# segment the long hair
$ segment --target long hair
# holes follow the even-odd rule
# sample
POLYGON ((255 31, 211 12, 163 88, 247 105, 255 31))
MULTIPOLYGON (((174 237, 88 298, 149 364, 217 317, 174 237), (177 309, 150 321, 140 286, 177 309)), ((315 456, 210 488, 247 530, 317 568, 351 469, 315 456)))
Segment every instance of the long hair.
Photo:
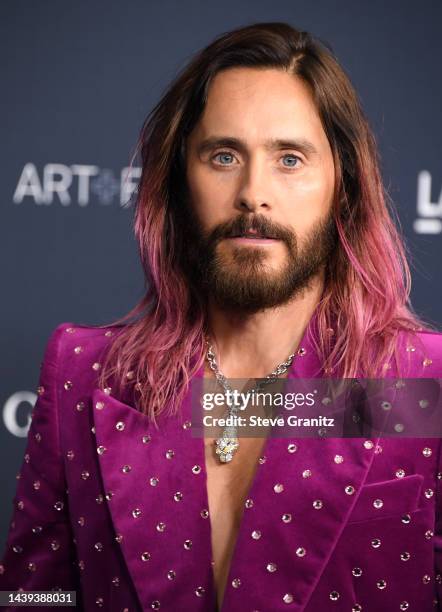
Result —
POLYGON ((224 34, 196 54, 170 85, 143 123, 136 151, 140 153, 142 170, 136 198, 134 229, 146 280, 146 293, 140 302, 126 315, 114 323, 119 329, 107 353, 100 375, 100 383, 104 388, 109 377, 120 387, 134 385, 137 408, 153 419, 163 411, 172 414, 178 410, 191 378, 203 365, 205 353, 204 333, 207 329, 206 303, 188 283, 182 265, 186 250, 179 212, 185 185, 185 141, 203 112, 212 80, 219 71, 233 67, 272 68, 288 71, 308 84, 332 150, 335 168, 335 192, 332 208, 338 236, 338 245, 326 269, 324 290, 317 308, 318 335, 315 341, 326 373, 345 378, 363 375, 367 377, 383 376, 386 362, 392 357, 399 368, 396 342, 400 331, 414 331, 427 327, 413 311, 409 301, 411 280, 404 243, 399 231, 399 221, 382 181, 377 145, 353 86, 328 45, 304 31, 300 31, 283 22, 253 24, 224 34))

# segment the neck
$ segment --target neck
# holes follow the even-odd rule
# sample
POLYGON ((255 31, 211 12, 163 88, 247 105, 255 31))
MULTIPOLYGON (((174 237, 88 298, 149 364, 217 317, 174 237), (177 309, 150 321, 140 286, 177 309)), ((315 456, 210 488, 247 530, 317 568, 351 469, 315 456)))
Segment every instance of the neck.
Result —
MULTIPOLYGON (((210 300, 208 306, 208 320, 211 342, 215 352, 218 365, 223 374, 228 378, 258 378, 266 376, 280 363, 286 360, 289 355, 297 350, 313 313, 320 299, 323 288, 323 276, 315 278, 305 290, 286 304, 247 316, 222 310, 210 300)), ((204 369, 209 372, 207 362, 204 369)))

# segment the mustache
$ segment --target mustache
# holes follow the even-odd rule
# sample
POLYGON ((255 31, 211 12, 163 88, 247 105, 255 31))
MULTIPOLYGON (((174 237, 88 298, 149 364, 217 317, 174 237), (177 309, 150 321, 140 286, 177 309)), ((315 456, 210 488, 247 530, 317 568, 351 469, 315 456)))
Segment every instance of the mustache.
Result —
POLYGON ((293 243, 294 239, 294 235, 292 231, 275 223, 266 217, 261 215, 252 217, 241 215, 230 221, 219 224, 210 234, 209 241, 214 244, 226 238, 230 238, 244 235, 251 231, 255 232, 258 236, 271 239, 278 239, 288 243, 293 243))

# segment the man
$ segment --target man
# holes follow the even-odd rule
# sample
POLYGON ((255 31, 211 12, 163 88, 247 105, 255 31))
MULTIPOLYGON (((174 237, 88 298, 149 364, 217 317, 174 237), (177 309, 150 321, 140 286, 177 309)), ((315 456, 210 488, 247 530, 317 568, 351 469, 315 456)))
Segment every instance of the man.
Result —
POLYGON ((226 439, 191 437, 192 399, 189 382, 204 377, 224 383, 228 379, 394 377, 441 377, 442 336, 425 327, 408 305, 410 279, 401 239, 388 212, 374 140, 350 82, 330 52, 308 34, 281 23, 256 24, 222 35, 194 58, 173 83, 143 126, 140 141, 142 172, 137 201, 135 229, 149 286, 146 297, 124 320, 104 329, 61 323, 48 343, 0 581, 1 589, 75 589, 84 609, 247 610, 433 610, 441 596, 441 439, 384 439, 375 438, 283 439, 226 434, 226 439))

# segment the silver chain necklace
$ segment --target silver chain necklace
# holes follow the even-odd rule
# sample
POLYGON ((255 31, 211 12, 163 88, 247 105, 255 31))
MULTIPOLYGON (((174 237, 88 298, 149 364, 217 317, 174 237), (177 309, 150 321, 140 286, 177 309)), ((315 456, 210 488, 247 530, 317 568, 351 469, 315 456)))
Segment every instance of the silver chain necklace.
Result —
MULTIPOLYGON (((228 425, 223 428, 223 432, 221 437, 215 440, 215 451, 218 456, 221 463, 227 463, 231 461, 239 446, 238 433, 236 425, 228 425)), ((276 381, 278 376, 285 373, 291 365, 296 353, 291 353, 285 361, 279 364, 273 371, 258 382, 249 392, 250 393, 258 391, 266 385, 276 381)), ((206 357, 210 367, 214 373, 217 380, 224 390, 233 393, 232 389, 228 383, 226 378, 219 369, 213 348, 207 336, 205 340, 207 347, 206 357)), ((236 412, 241 409, 241 405, 230 404, 228 408, 228 417, 234 417, 236 412)))

